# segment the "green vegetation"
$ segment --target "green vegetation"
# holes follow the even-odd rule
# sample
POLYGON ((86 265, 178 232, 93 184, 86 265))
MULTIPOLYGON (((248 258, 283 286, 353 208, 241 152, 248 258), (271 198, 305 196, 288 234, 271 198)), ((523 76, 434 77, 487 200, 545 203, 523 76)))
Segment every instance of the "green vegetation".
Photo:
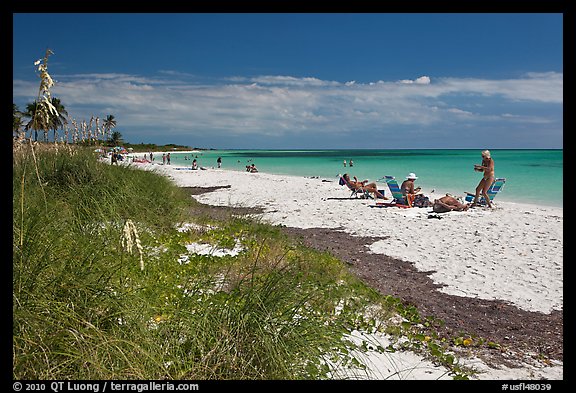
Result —
MULTIPOLYGON (((77 121, 73 118, 69 118, 67 110, 59 98, 53 97, 51 90, 55 83, 48 71, 48 61, 50 56, 54 54, 52 50, 47 49, 43 58, 37 60, 34 64, 40 82, 37 100, 27 104, 24 111, 20 110, 17 105, 13 103, 13 139, 21 143, 28 141, 38 142, 38 133, 42 131, 42 142, 49 143, 49 131, 52 131, 51 142, 56 143, 69 144, 81 146, 106 146, 111 147, 123 145, 127 148, 131 148, 136 152, 179 151, 192 149, 188 146, 173 144, 159 145, 148 143, 131 144, 124 140, 120 131, 112 131, 117 125, 117 121, 114 115, 109 115, 102 119, 102 125, 98 116, 91 116, 89 121, 77 121), (58 135, 58 130, 62 130, 64 135, 58 135)), ((196 150, 206 150, 201 148, 192 148, 196 150)))
MULTIPOLYGON (((147 171, 98 163, 91 148, 29 145, 15 147, 13 168, 13 379, 321 379, 330 377, 330 365, 363 367, 360 352, 372 348, 355 346, 344 337, 354 329, 389 331, 410 338, 411 347, 423 349, 434 341, 421 338, 413 329, 421 323, 416 311, 404 308, 397 299, 381 296, 348 273, 343 263, 329 254, 307 249, 283 235, 279 228, 233 215, 215 218, 167 178, 147 171), (185 246, 195 242, 229 249, 239 245, 240 253, 221 257, 191 253, 185 246), (392 315, 403 315, 404 324, 392 323, 392 315)), ((440 343, 434 343, 432 359, 451 368, 454 378, 467 377, 440 343)), ((377 349, 384 352, 401 349, 405 343, 377 349)))

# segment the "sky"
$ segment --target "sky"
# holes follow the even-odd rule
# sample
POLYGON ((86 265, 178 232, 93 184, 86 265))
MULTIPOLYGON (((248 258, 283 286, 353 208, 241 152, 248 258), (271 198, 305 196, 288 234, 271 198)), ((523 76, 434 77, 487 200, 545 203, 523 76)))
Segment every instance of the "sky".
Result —
POLYGON ((557 13, 39 13, 13 13, 13 102, 22 110, 37 98, 40 82, 35 64, 49 48, 48 71, 55 83, 50 92, 64 104, 69 120, 80 122, 113 115, 123 139, 131 143, 181 144, 192 147, 223 149, 454 148, 563 148, 563 14, 557 13))

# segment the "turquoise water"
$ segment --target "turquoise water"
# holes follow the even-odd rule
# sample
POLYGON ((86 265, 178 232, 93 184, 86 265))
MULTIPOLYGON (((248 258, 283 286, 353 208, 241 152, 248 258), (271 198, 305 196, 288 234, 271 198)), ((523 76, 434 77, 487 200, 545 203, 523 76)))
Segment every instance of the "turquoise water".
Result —
MULTIPOLYGON (((216 157, 222 157, 222 169, 244 171, 247 164, 255 163, 260 172, 311 177, 315 176, 336 181, 338 174, 348 173, 352 176, 377 182, 383 189, 387 189, 384 183, 377 180, 386 175, 392 175, 402 182, 408 173, 413 172, 418 176, 417 185, 421 186, 425 193, 434 189, 438 192, 464 196, 464 191, 473 192, 483 174, 473 171, 473 165, 481 163, 481 150, 468 150, 418 149, 414 150, 211 150, 194 153, 171 153, 171 165, 190 166, 192 161, 186 158, 197 158, 200 167, 216 167, 216 157), (343 160, 355 162, 353 167, 343 165, 343 160)), ((563 207, 563 150, 493 149, 491 153, 494 160, 496 177, 505 177, 507 181, 505 186, 496 198, 503 201, 513 201, 563 207)), ((162 160, 157 154, 155 161, 162 160)))

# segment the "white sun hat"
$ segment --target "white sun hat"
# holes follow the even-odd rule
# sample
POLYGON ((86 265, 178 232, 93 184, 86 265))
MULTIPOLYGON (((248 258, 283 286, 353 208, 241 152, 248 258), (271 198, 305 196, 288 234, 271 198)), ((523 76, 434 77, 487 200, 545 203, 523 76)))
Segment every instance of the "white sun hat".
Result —
POLYGON ((409 173, 407 177, 405 178, 408 179, 418 179, 418 177, 414 174, 416 173, 409 173))

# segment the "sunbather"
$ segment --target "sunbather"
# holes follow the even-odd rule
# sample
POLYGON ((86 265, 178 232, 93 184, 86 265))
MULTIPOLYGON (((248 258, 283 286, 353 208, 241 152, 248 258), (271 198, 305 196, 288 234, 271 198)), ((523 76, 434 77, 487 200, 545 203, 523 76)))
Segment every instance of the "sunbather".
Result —
POLYGON ((253 162, 251 165, 246 165, 246 171, 252 173, 257 173, 258 171, 258 170, 253 162))
POLYGON ((449 195, 444 196, 438 199, 434 200, 433 209, 434 212, 441 213, 447 212, 455 210, 456 211, 465 211, 469 209, 469 204, 464 204, 460 202, 455 198, 449 195))
POLYGON ((387 200, 388 198, 381 193, 379 191, 375 182, 368 183, 368 180, 359 181, 355 175, 351 181, 349 174, 345 173, 343 176, 346 181, 353 187, 356 189, 363 189, 376 195, 376 197, 387 200))
POLYGON ((415 188, 414 182, 417 179, 419 178, 413 173, 410 173, 403 182, 400 187, 401 190, 403 195, 405 196, 408 194, 414 195, 420 193, 422 188, 418 187, 415 188))
POLYGON ((404 197, 403 200, 397 202, 402 204, 406 204, 413 207, 427 207, 432 206, 432 202, 430 202, 429 198, 424 195, 421 190, 421 187, 415 187, 414 182, 418 177, 413 173, 409 173, 405 180, 401 183, 400 189, 404 197))

